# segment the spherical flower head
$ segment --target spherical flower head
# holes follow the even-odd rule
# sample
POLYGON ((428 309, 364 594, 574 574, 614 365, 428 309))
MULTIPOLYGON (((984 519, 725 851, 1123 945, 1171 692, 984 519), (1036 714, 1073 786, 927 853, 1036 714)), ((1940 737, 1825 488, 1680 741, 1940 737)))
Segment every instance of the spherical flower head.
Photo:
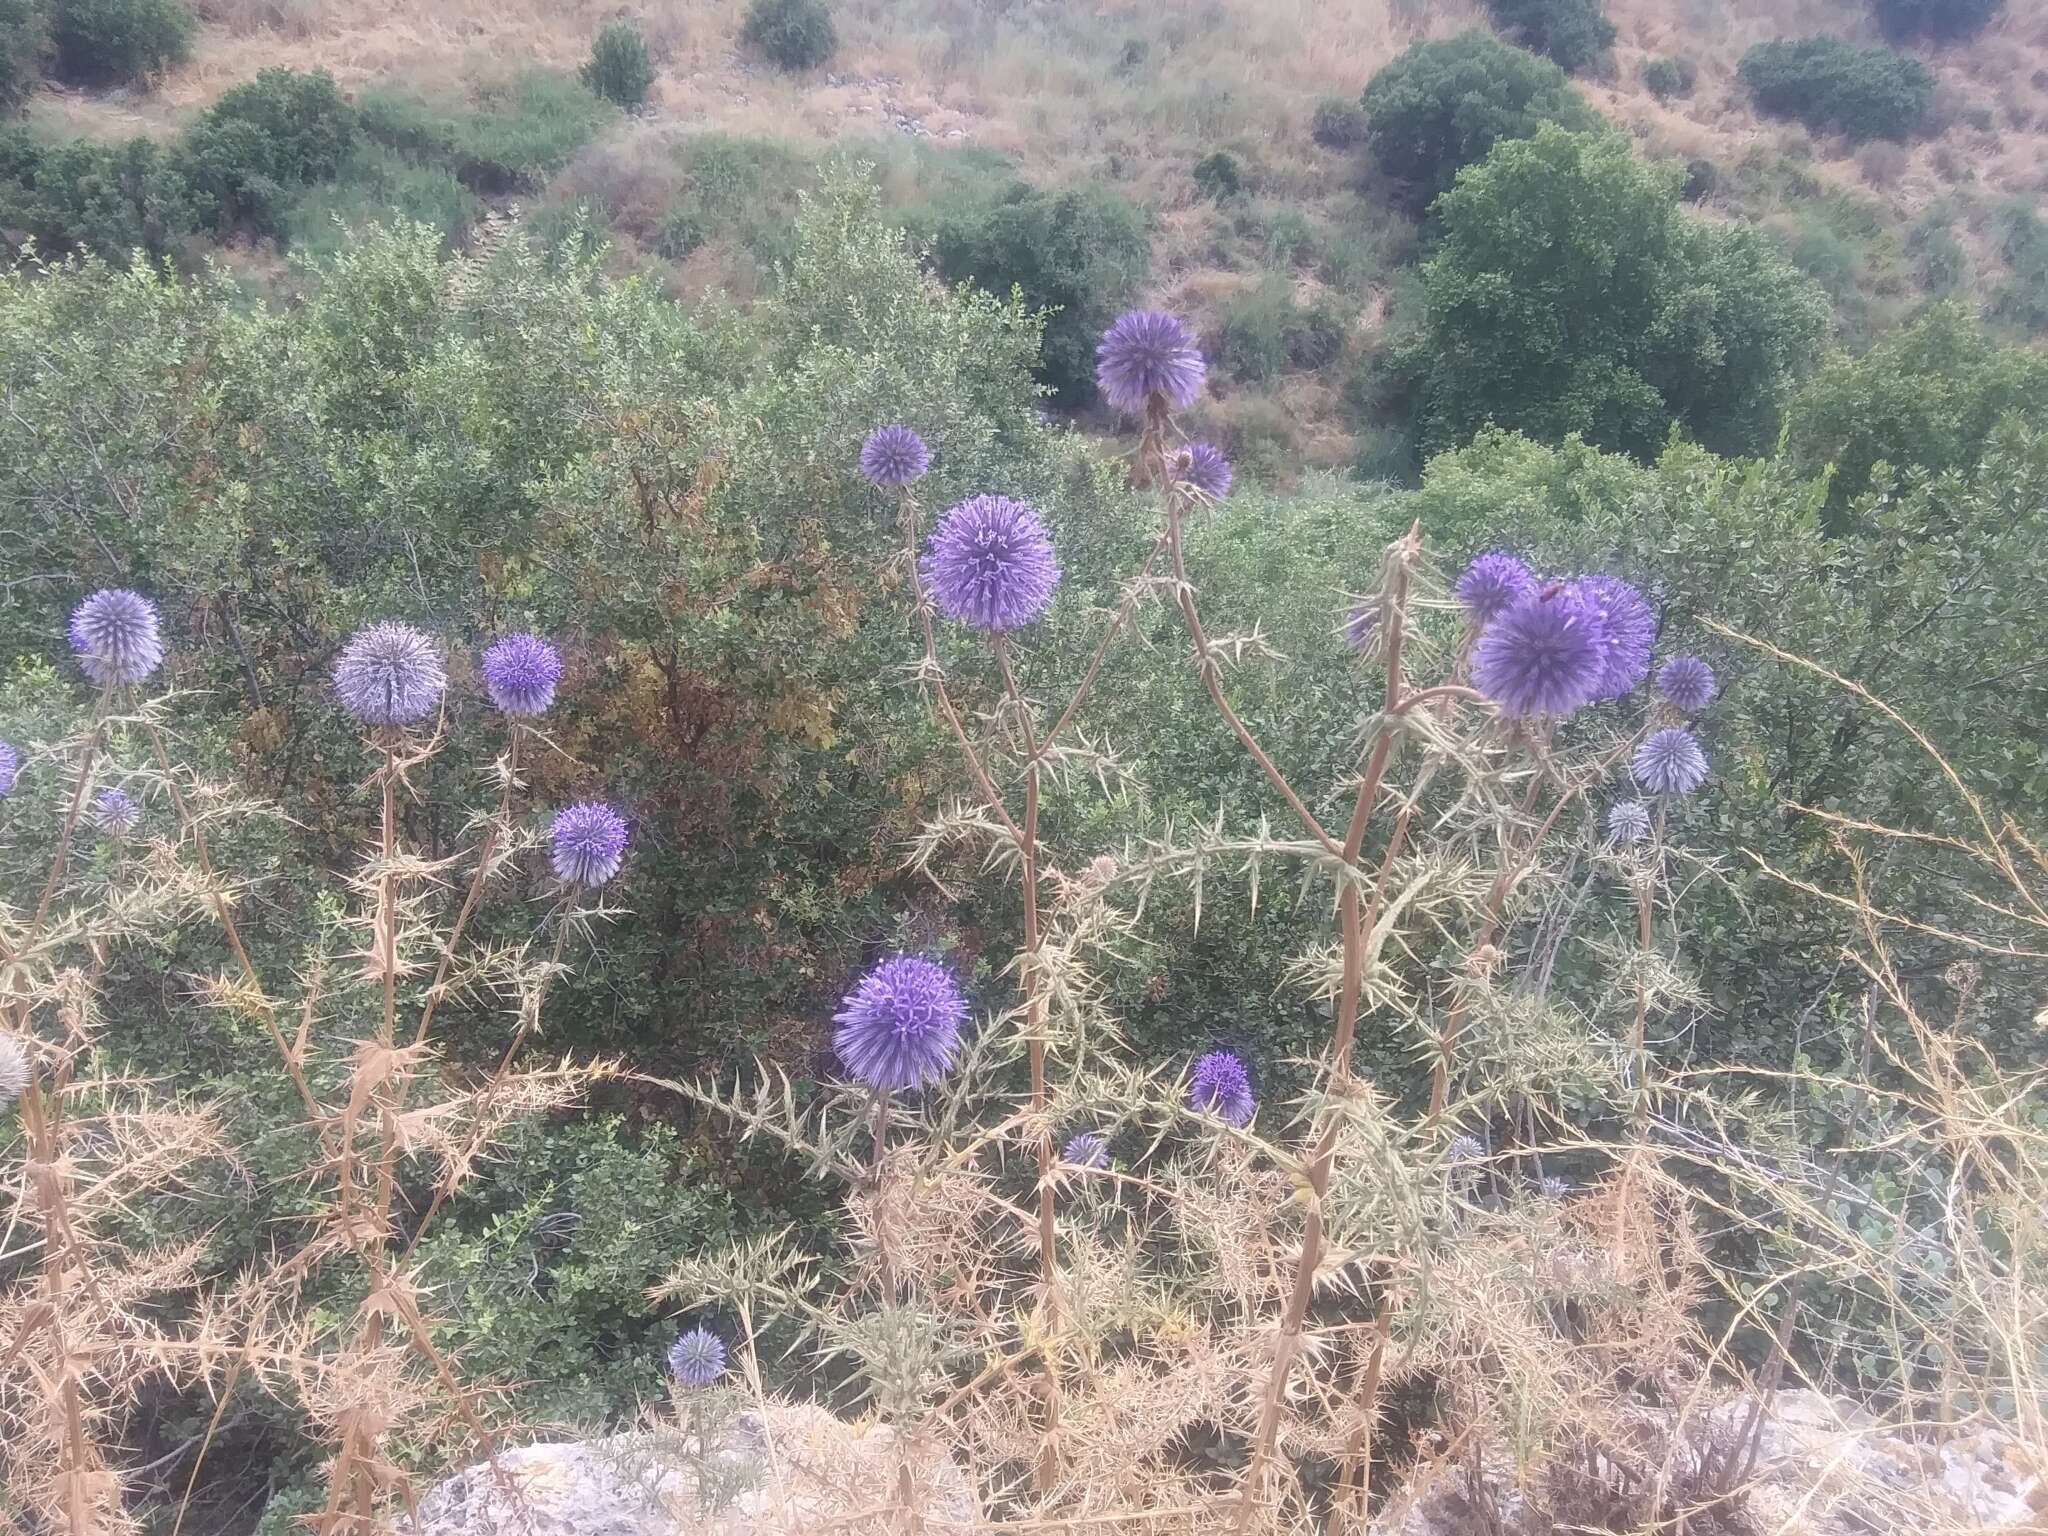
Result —
POLYGON ((1592 696, 1597 700, 1617 698, 1635 688, 1648 673, 1649 659, 1656 632, 1656 617, 1645 600, 1631 584, 1609 575, 1599 574, 1581 578, 1577 585, 1583 595, 1599 609, 1607 634, 1607 650, 1601 679, 1592 696))
POLYGON ((919 956, 896 955, 879 962, 844 998, 835 1019, 834 1045, 841 1063, 855 1079, 882 1093, 921 1086, 942 1077, 954 1064, 968 1008, 949 969, 919 956))
POLYGON ((1347 617, 1344 632, 1347 645, 1354 651, 1364 651, 1376 635, 1380 619, 1381 605, 1377 599, 1367 599, 1354 604, 1347 617))
POLYGON ((1229 1051, 1213 1051, 1202 1056, 1194 1064, 1189 1091, 1189 1107, 1199 1112, 1213 1112, 1227 1124, 1241 1127, 1253 1117, 1255 1106, 1248 1070, 1240 1058, 1229 1051))
POLYGON ((1143 414, 1151 397, 1159 396, 1176 408, 1186 408, 1201 394, 1207 366, 1188 326, 1177 316, 1158 311, 1131 311, 1119 317, 1105 333, 1097 351, 1097 383, 1102 394, 1112 407, 1128 414, 1143 414))
POLYGON ((69 619, 69 641, 84 671, 96 684, 126 686, 139 683, 160 665, 165 653, 159 613, 151 600, 127 588, 95 590, 74 609, 69 619))
POLYGON ((700 1326, 680 1333, 668 1352, 669 1372, 678 1385, 693 1389, 705 1387, 716 1381, 725 1371, 727 1358, 724 1344, 716 1335, 700 1326))
POLYGON ((347 642, 333 669, 333 689, 344 708, 366 726, 400 726, 416 723, 436 709, 448 682, 442 661, 428 637, 413 627, 394 621, 381 621, 357 631, 347 642))
POLYGON ((583 802, 566 807, 553 818, 550 836, 552 868, 559 879, 572 886, 595 887, 610 881, 619 871, 630 838, 624 819, 611 805, 601 802, 583 802))
POLYGON ((1482 631, 1473 656, 1473 679, 1477 687, 1510 717, 1565 716, 1591 700, 1605 673, 1608 653, 1607 633, 1598 608, 1572 584, 1553 583, 1502 611, 1482 631))
POLYGON ((538 717, 551 707, 564 668, 555 646, 533 634, 519 633, 502 637, 485 650, 481 660, 481 670, 487 694, 499 710, 511 717, 538 717))
POLYGON ((15 747, 0 739, 0 798, 5 798, 13 792, 20 771, 20 759, 15 747))
POLYGON ((1016 629, 1037 619, 1049 605, 1061 575, 1044 522, 1030 505, 987 493, 958 503, 944 515, 928 542, 923 561, 924 578, 940 611, 950 618, 993 631, 1016 629))
POLYGON ((11 1032, 0 1031, 0 1105, 12 1104, 28 1089, 32 1073, 30 1057, 26 1048, 19 1038, 11 1032))
POLYGON ((1491 551, 1477 556, 1460 576, 1455 586, 1455 596, 1473 621, 1483 626, 1516 604, 1534 594, 1537 589, 1536 579, 1527 566, 1514 556, 1500 551, 1491 551))
POLYGON ((1061 1159, 1068 1164, 1087 1169, 1098 1170, 1108 1167, 1108 1139, 1100 1133, 1085 1132, 1074 1135, 1063 1145, 1061 1159))
POLYGON ((1632 772, 1638 783, 1651 794, 1678 796, 1690 794, 1704 782, 1708 772, 1708 764, 1704 753, 1694 736, 1684 728, 1670 727, 1653 732, 1637 749, 1632 760, 1632 772))
POLYGON ((1486 1155, 1486 1148, 1479 1138, 1469 1133, 1461 1133, 1451 1138, 1446 1147, 1445 1154, 1446 1161, 1454 1165, 1470 1164, 1482 1160, 1486 1155))
POLYGON ((859 469, 862 476, 872 484, 881 488, 899 487, 913 483, 927 472, 930 460, 929 450, 920 437, 907 426, 893 424, 878 428, 866 438, 859 456, 859 469))
POLYGON ((1711 667, 1697 656, 1682 655, 1673 657, 1664 663, 1657 673, 1656 686, 1661 696, 1682 713, 1689 716, 1699 714, 1716 695, 1717 681, 1711 667))
POLYGON ((97 792, 90 818, 98 828, 112 836, 121 837, 134 828, 140 817, 140 808, 128 794, 117 788, 108 788, 97 792))
POLYGON ((1616 803, 1609 810, 1606 823, 1609 839, 1618 844, 1631 844, 1643 841, 1650 834, 1651 820, 1649 810, 1638 800, 1625 800, 1616 803))
POLYGON ((1228 460, 1219 449, 1206 442, 1196 442, 1186 449, 1187 463, 1182 480, 1212 500, 1220 501, 1226 498, 1233 484, 1234 472, 1228 460))

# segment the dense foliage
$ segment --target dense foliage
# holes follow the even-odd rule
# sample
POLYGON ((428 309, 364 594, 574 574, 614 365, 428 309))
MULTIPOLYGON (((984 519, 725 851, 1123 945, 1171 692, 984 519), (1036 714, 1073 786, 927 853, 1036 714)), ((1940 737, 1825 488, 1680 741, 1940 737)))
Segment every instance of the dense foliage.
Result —
POLYGON ((50 0, 50 28, 57 71, 68 80, 92 84, 141 80, 187 58, 196 23, 180 0, 50 0))
POLYGON ((1495 23, 1512 41, 1549 58, 1569 73, 1582 73, 1603 61, 1618 34, 1599 0, 1486 0, 1487 9, 1495 23))
POLYGON ((590 91, 624 109, 636 108, 644 102, 656 74, 645 41, 638 28, 626 21, 613 21, 601 28, 592 44, 592 51, 579 76, 590 91))
POLYGON ((2002 8, 2005 0, 1872 0, 1872 9, 1886 36, 1904 42, 1924 37, 1941 43, 1969 37, 1982 30, 2002 8))
POLYGON ((783 70, 798 71, 814 68, 828 61, 837 49, 837 31, 824 0, 750 0, 742 34, 745 41, 783 70))
POLYGON ((47 11, 41 0, 0 0, 0 117, 12 117, 22 109, 37 84, 50 47, 47 11))
POLYGON ((203 217, 220 228, 248 227, 264 234, 280 234, 285 214, 305 185, 334 179, 354 146, 358 132, 357 115, 325 70, 308 74, 273 68, 223 94, 186 134, 176 162, 203 217))
POLYGON ((1828 35, 1800 39, 1775 39, 1756 45, 1741 58, 1738 76, 1762 112, 1795 119, 1820 132, 1839 132, 1853 140, 1910 138, 1918 131, 1934 100, 1934 77, 1922 63, 1886 48, 1858 46, 1828 35))
POLYGON ((1597 121, 1556 65, 1476 31, 1445 40, 1415 44, 1373 76, 1362 96, 1369 122, 1367 141, 1376 164, 1388 175, 1406 184, 1413 206, 1425 206, 1448 187, 1460 168, 1481 161, 1500 141, 1530 137, 1543 122, 1559 123, 1572 129, 1590 129, 1597 121))

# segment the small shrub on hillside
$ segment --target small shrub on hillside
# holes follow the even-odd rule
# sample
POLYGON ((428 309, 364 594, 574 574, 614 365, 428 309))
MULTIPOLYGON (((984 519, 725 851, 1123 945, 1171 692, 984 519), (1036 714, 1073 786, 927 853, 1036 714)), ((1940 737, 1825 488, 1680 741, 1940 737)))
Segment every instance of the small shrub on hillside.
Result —
POLYGON ((48 19, 40 0, 0 0, 0 116, 11 116, 22 110, 36 87, 50 46, 48 19))
POLYGON ((1224 308, 1216 343, 1217 361, 1239 380, 1252 382, 1270 378, 1290 368, 1313 369, 1326 365, 1342 353, 1346 330, 1341 316, 1327 306, 1298 304, 1289 280, 1275 274, 1224 308))
POLYGON ((2027 201, 2016 199, 1999 209, 2000 249, 2012 273, 1993 300, 1992 313, 1997 320, 2037 335, 2048 331, 2048 225, 2027 201))
POLYGON ((1926 38, 1938 42, 1953 41, 1971 36, 1981 30, 2001 9, 2004 0, 1872 0, 1872 12, 1886 36, 1898 41, 1926 38))
POLYGON ((1238 196, 1245 188, 1245 177, 1241 164, 1233 153, 1218 149, 1194 164, 1192 178, 1200 194, 1212 201, 1220 202, 1238 196))
POLYGON ((1719 169, 1711 160, 1695 157, 1686 162, 1683 182, 1681 186, 1681 196, 1687 203, 1700 203, 1711 197, 1718 188, 1721 179, 1719 169))
POLYGON ((56 0, 51 11, 51 33, 58 73, 68 80, 92 85, 147 79, 186 59, 196 24, 190 12, 177 0, 56 0))
POLYGON ((800 71, 815 68, 830 59, 837 47, 837 31, 823 0, 751 0, 742 34, 745 41, 783 70, 800 71))
POLYGON ((30 234, 42 252, 54 255, 79 250, 93 251, 118 264, 138 249, 152 260, 162 259, 193 226, 190 189, 170 155, 152 140, 140 136, 118 145, 83 140, 45 145, 17 127, 0 132, 0 226, 30 234))
POLYGON ((615 109, 571 76, 537 66, 479 89, 475 104, 466 110, 450 109, 414 93, 389 88, 364 92, 359 101, 363 130, 376 141, 430 163, 446 165, 469 187, 486 194, 538 189, 610 120, 615 109))
POLYGON ((1644 87, 1660 101, 1690 94, 1697 83, 1697 67, 1689 57, 1673 55, 1655 58, 1644 64, 1641 77, 1644 87))
POLYGON ((1336 150, 1351 149, 1365 142, 1369 131, 1369 120, 1361 103, 1342 97, 1328 97, 1318 102, 1312 113, 1310 130, 1313 141, 1324 148, 1336 150))
POLYGON ((452 248, 481 215, 482 205, 447 166, 424 164, 381 145, 359 143, 332 181, 308 186, 293 202, 283 220, 283 232, 294 253, 328 258, 369 223, 417 222, 439 230, 446 248, 452 248))
POLYGON ((1945 296, 1956 292, 1968 283, 1971 272, 1970 256, 1953 230, 1953 210, 1939 205, 1929 210, 1908 232, 1904 249, 1914 265, 1915 279, 1924 290, 1935 296, 1945 296))
POLYGON ((302 187, 334 178, 356 142, 359 129, 357 114, 325 71, 305 73, 274 67, 224 94, 189 131, 177 157, 180 169, 191 186, 200 216, 220 227, 244 226, 264 234, 279 234, 302 187))
POLYGON ((1754 46, 1742 57, 1738 75, 1762 112, 1799 121, 1816 132, 1839 132, 1855 140, 1910 137, 1921 125, 1934 101, 1934 79, 1923 64, 1882 47, 1859 47, 1831 36, 1800 39, 1777 39, 1754 46))
POLYGON ((628 111, 643 104, 656 74, 644 39, 637 28, 625 21, 614 21, 601 29, 594 40, 591 55, 581 70, 581 80, 590 91, 628 111))
POLYGON ((1598 0, 1486 0, 1487 8, 1496 25, 1514 42, 1545 56, 1570 73, 1580 73, 1602 62, 1616 38, 1616 28, 1607 18, 1598 0))
POLYGON ((1368 141, 1375 161, 1386 174, 1408 185, 1410 206, 1419 210, 1450 186, 1459 168, 1483 159, 1498 141, 1530 137, 1544 121, 1572 128, 1590 128, 1597 120, 1555 64, 1476 31, 1446 40, 1415 44, 1375 74, 1363 92, 1362 105, 1368 119, 1368 141))

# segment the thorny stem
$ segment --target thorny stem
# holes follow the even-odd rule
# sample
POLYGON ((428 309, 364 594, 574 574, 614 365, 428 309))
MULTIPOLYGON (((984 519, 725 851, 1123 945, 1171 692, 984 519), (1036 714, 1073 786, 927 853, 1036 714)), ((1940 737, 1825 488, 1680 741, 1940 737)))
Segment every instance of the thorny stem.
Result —
POLYGON ((1394 1311, 1392 1292, 1382 1296, 1375 1315, 1372 1344, 1360 1368, 1358 1383, 1354 1393, 1359 1405, 1359 1420, 1347 1441, 1335 1507, 1332 1512, 1331 1536, 1341 1536, 1351 1517, 1365 1518, 1370 1501, 1373 1436, 1377 1418, 1377 1401, 1394 1311))
POLYGON ((1649 1067, 1646 1042, 1649 999, 1648 967, 1653 943, 1654 900, 1657 881, 1663 862, 1664 808, 1660 805, 1653 835, 1651 866, 1641 872, 1637 892, 1638 939, 1639 953, 1635 991, 1635 1007, 1630 1036, 1630 1050, 1635 1076, 1634 1130, 1639 1140, 1647 1131, 1650 1098, 1649 1067))
POLYGON ((414 1035, 415 1047, 424 1043, 466 927, 479 905, 499 839, 510 820, 520 762, 521 748, 525 727, 516 720, 511 723, 504 781, 496 818, 488 825, 477 851, 477 865, 461 907, 444 944, 433 979, 427 989, 414 1035))
POLYGON ((31 943, 41 930, 66 866, 70 842, 75 832, 92 780, 92 770, 106 727, 106 711, 115 687, 110 683, 103 686, 95 706, 91 730, 81 752, 76 786, 54 849, 52 863, 30 925, 31 943))
POLYGON ((1036 752, 1041 755, 1050 751, 1054 742, 1074 716, 1096 682, 1111 645, 1124 625, 1134 616, 1144 588, 1159 557, 1168 547, 1168 535, 1162 532, 1147 555, 1106 630, 1081 680, 1063 711, 1047 732, 1036 752))

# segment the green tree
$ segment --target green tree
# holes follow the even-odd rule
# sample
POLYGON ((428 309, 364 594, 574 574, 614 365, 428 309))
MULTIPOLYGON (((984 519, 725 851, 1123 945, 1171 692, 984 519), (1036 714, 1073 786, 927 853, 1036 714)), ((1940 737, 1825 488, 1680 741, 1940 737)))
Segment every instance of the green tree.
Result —
POLYGON ((185 135, 178 161, 199 205, 210 210, 218 227, 244 225, 264 233, 277 234, 302 187, 335 178, 358 137, 358 117, 325 70, 306 73, 274 67, 223 94, 185 135))
POLYGON ((830 59, 837 47, 837 32, 824 0, 751 0, 742 32, 744 40, 783 70, 800 71, 815 68, 830 59))
POLYGON ((0 117, 18 115, 37 86, 50 46, 48 16, 42 0, 0 0, 0 117))
POLYGON ((580 73, 585 87, 618 106, 630 110, 643 104, 656 73, 641 31, 627 21, 613 21, 601 29, 594 40, 591 55, 580 73))
POLYGON ((114 83, 146 79, 187 58, 196 24, 190 12, 177 0, 54 0, 50 16, 57 69, 66 79, 89 84, 114 83))
POLYGON ((1493 21, 1516 43, 1549 58, 1567 72, 1580 73, 1599 63, 1607 54, 1616 37, 1616 28, 1607 18, 1599 0, 1485 0, 1493 21))
POLYGON ((1556 65, 1478 31, 1413 45, 1372 77, 1361 98, 1368 119, 1367 142, 1374 160, 1387 175, 1405 184, 1409 203, 1424 208, 1451 184, 1460 168, 1483 159, 1498 142, 1529 137, 1546 121, 1577 129, 1593 128, 1598 121, 1556 65))
POLYGON ((1839 132, 1854 140, 1910 138, 1919 128, 1934 100, 1934 76, 1919 62, 1882 47, 1859 47, 1834 37, 1820 36, 1803 39, 1775 39, 1753 46, 1741 59, 1737 74, 1763 113, 1796 119, 1817 132, 1839 132))

